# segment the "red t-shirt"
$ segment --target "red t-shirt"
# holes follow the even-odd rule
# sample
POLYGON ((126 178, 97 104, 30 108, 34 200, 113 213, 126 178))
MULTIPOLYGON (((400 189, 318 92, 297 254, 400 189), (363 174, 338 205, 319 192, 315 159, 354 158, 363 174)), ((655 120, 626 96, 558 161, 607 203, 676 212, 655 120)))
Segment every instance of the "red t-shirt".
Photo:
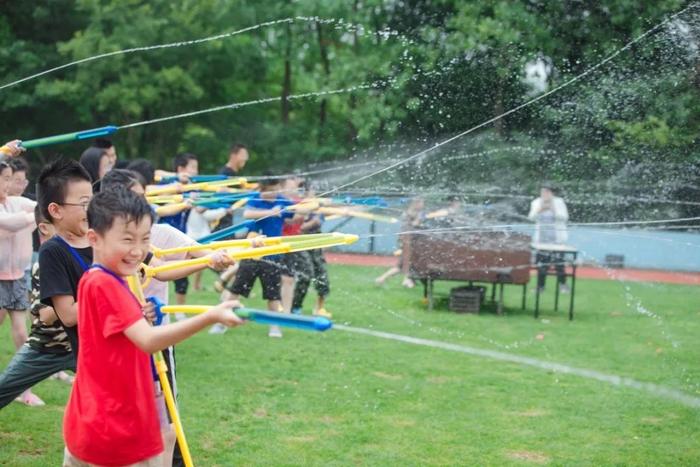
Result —
MULTIPOLYGON (((301 228, 303 221, 299 221, 295 223, 290 223, 284 222, 282 229, 282 236, 302 235, 301 228)), ((302 198, 291 196, 287 197, 295 203, 301 202, 302 198)))
POLYGON ((63 434, 66 446, 73 455, 85 462, 108 466, 127 465, 148 459, 162 452, 163 448, 155 402, 155 395, 149 355, 141 350, 127 338, 123 331, 143 317, 139 303, 124 284, 107 272, 97 269, 92 269, 81 277, 78 289, 79 354, 76 376, 64 416, 63 434))
POLYGON ((291 223, 293 224, 287 223, 283 224, 282 232, 282 236, 286 236, 299 235, 302 233, 301 230, 302 223, 298 223, 291 223))

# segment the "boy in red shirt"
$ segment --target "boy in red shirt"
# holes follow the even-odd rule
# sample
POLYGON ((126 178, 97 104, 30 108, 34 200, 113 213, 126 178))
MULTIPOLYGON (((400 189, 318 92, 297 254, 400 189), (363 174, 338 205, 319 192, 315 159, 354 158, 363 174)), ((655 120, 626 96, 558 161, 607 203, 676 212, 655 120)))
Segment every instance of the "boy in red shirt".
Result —
POLYGON ((214 323, 234 326, 243 323, 230 309, 238 304, 234 301, 225 302, 191 319, 160 327, 151 327, 143 317, 141 305, 129 290, 125 279, 136 272, 149 250, 152 212, 145 199, 126 189, 102 192, 93 197, 88 209, 88 239, 93 249, 94 265, 81 279, 78 290, 78 314, 80 342, 77 375, 65 413, 63 432, 66 445, 63 466, 82 466, 93 464, 109 466, 126 465, 151 466, 162 462, 163 447, 156 408, 149 355, 177 343, 214 323))

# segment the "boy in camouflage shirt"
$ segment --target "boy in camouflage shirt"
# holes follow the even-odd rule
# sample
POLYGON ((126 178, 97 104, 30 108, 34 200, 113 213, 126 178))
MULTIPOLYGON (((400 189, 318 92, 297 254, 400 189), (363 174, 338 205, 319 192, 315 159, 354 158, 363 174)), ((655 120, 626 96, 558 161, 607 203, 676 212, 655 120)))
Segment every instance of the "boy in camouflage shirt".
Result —
POLYGON ((38 351, 47 353, 66 354, 71 352, 71 344, 65 331, 58 321, 52 308, 41 303, 39 289, 39 263, 35 262, 32 269, 30 298, 31 302, 30 313, 32 322, 30 334, 27 341, 29 346, 38 351))

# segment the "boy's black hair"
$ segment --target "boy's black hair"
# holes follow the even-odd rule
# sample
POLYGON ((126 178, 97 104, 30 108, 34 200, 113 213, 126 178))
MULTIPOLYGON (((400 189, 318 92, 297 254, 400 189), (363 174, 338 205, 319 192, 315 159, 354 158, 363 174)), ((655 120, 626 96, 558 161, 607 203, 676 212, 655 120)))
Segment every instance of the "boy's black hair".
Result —
POLYGON ((45 222, 43 223, 49 222, 44 215, 38 203, 37 202, 34 209, 35 221, 37 225, 40 223, 45 222))
POLYGON ((229 154, 233 153, 237 154, 240 151, 247 148, 244 144, 238 143, 234 143, 230 146, 229 153, 229 154))
POLYGON ((116 161, 113 168, 118 169, 127 169, 128 165, 129 165, 129 161, 124 159, 120 159, 116 161))
POLYGON ((129 170, 139 173, 142 176, 146 183, 146 185, 150 185, 154 183, 155 171, 153 164, 149 161, 145 159, 137 159, 130 162, 126 168, 129 170))
POLYGON ((270 172, 265 172, 262 177, 258 182, 261 189, 266 188, 272 186, 281 184, 281 179, 275 176, 270 172))
POLYGON ((92 146, 103 149, 108 149, 114 146, 111 140, 104 138, 96 138, 92 146))
POLYGON ((85 181, 92 183, 91 177, 84 167, 75 161, 60 158, 46 165, 40 173, 37 182, 37 202, 40 207, 43 216, 51 223, 52 219, 48 211, 49 204, 53 203, 60 204, 64 203, 68 188, 68 184, 72 182, 85 181))
POLYGON ((142 219, 147 217, 153 222, 153 212, 145 199, 130 190, 115 187, 115 188, 100 192, 93 197, 88 208, 87 215, 89 227, 99 234, 103 235, 113 226, 115 218, 122 217, 127 223, 132 222, 140 223, 142 219))
POLYGON ((181 153, 176 155, 173 161, 175 173, 179 167, 185 167, 189 162, 191 160, 198 160, 198 158, 195 154, 191 153, 181 153))
POLYGON ((25 159, 21 157, 15 157, 9 160, 9 165, 14 173, 18 172, 22 172, 29 173, 29 166, 25 159))
POLYGON ((130 190, 134 185, 138 184, 145 188, 145 184, 141 175, 134 171, 122 169, 113 169, 106 174, 102 179, 101 184, 100 191, 104 191, 124 188, 130 190))
POLYGON ((106 149, 93 146, 91 146, 82 153, 80 159, 80 164, 86 169, 90 176, 93 183, 99 181, 99 169, 101 160, 106 154, 106 149))
POLYGON ((11 170, 13 170, 8 162, 3 160, 4 161, 0 161, 0 172, 1 172, 8 168, 11 170))

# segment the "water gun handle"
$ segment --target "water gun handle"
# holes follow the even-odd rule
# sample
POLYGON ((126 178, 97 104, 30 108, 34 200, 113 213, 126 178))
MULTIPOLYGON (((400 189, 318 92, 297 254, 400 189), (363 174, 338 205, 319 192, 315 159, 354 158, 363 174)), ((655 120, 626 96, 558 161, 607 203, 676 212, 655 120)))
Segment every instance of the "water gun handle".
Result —
POLYGON ((147 297, 147 301, 153 304, 155 309, 156 319, 153 324, 156 326, 161 325, 163 321, 165 315, 162 311, 162 307, 165 305, 163 301, 161 301, 158 297, 152 296, 147 297))

